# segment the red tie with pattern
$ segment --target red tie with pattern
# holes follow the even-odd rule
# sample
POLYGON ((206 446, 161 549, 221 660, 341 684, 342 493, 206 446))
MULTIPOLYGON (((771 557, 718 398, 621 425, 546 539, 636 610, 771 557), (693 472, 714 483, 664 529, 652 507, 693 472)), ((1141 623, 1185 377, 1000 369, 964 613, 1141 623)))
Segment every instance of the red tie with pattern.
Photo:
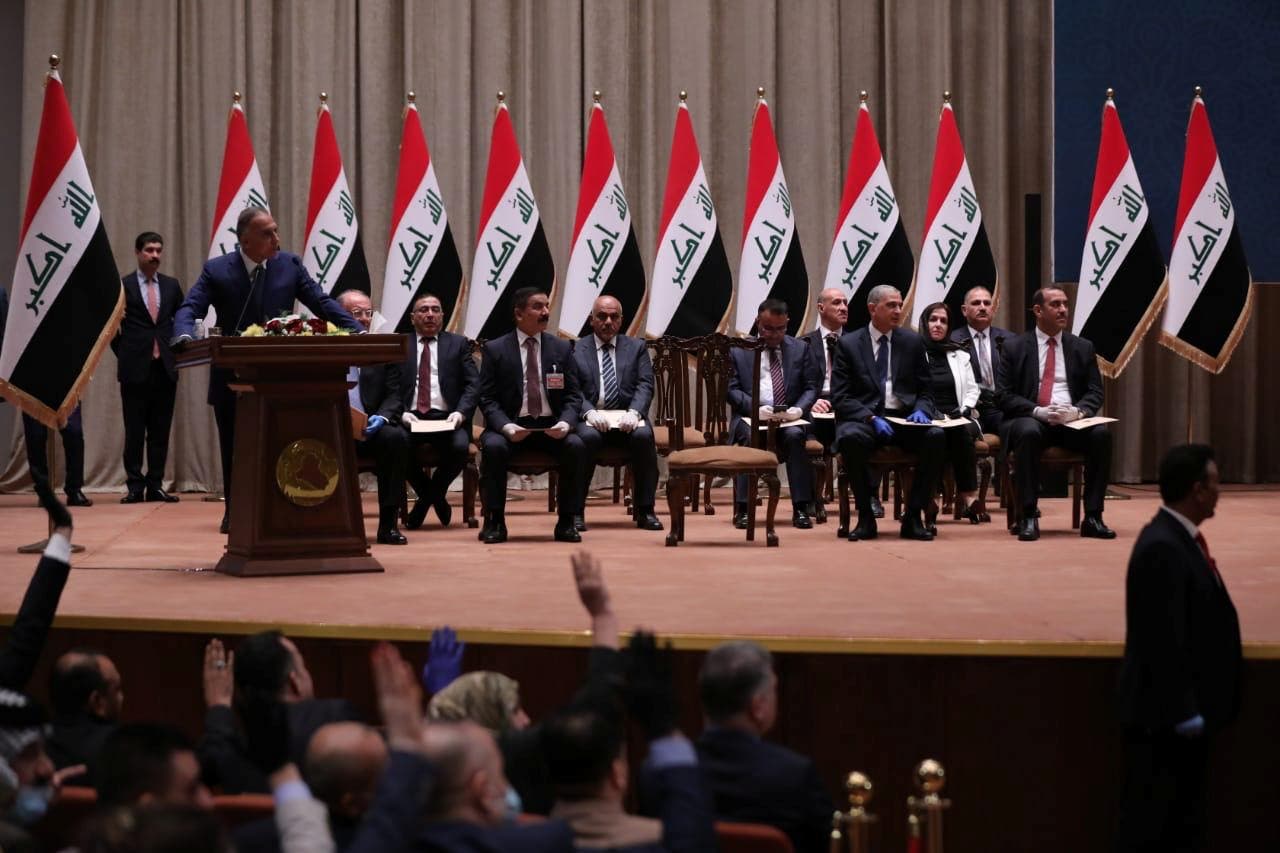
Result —
POLYGON ((1047 348, 1044 371, 1041 381, 1037 403, 1040 407, 1046 407, 1051 403, 1056 371, 1056 352, 1057 342, 1055 338, 1051 337, 1046 341, 1047 348))
MULTIPOLYGON (((153 278, 148 278, 146 285, 146 295, 148 311, 154 323, 158 321, 159 312, 158 297, 158 286, 153 278)), ((159 343, 157 338, 153 343, 153 359, 160 357, 159 343)))
POLYGON ((525 342, 527 354, 525 373, 525 381, 528 404, 528 413, 530 417, 537 418, 542 415, 542 403, 538 359, 538 340, 533 337, 528 337, 525 342))
POLYGON ((1210 554, 1205 538, 1200 532, 1196 532, 1196 541, 1203 553, 1207 563, 1214 575, 1219 586, 1223 586, 1223 582, 1215 561, 1210 554))

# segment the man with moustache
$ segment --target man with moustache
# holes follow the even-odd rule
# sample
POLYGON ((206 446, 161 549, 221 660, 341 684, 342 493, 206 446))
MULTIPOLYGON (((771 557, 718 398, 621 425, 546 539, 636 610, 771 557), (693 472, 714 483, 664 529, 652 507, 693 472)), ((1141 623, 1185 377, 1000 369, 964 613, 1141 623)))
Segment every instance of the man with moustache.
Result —
POLYGON ((961 311, 966 323, 951 332, 951 340, 966 344, 980 391, 977 407, 980 425, 984 433, 999 435, 1004 415, 995 400, 995 376, 1005 341, 1014 337, 1013 332, 993 326, 993 299, 990 289, 975 285, 964 294, 961 311))

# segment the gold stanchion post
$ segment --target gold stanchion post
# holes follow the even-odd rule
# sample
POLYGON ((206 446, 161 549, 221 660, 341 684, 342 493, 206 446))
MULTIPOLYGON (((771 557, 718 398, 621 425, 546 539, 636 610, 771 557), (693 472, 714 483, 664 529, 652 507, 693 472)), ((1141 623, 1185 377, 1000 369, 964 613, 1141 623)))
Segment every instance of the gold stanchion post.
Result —
POLYGON ((940 796, 946 782, 944 769, 940 762, 927 758, 915 768, 915 783, 920 795, 908 797, 909 831, 913 830, 918 838, 920 825, 923 824, 926 853, 943 853, 943 811, 950 807, 950 801, 940 796))
POLYGON ((873 786, 870 778, 860 771, 853 771, 846 776, 845 787, 850 806, 848 812, 836 811, 833 816, 833 822, 831 836, 830 853, 870 853, 869 826, 878 819, 865 808, 873 796, 873 786), (848 845, 843 844, 846 834, 848 838, 848 845))

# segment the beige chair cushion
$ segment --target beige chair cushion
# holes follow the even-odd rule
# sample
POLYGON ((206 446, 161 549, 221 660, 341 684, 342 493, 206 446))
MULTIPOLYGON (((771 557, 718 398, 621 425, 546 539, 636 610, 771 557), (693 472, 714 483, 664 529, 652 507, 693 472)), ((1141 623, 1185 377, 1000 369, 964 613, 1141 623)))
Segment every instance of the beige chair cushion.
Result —
MULTIPOLYGON (((683 431, 684 443, 685 448, 698 448, 706 446, 706 439, 702 432, 692 427, 685 427, 683 431)), ((660 453, 666 453, 670 448, 669 428, 665 426, 654 426, 652 429, 654 434, 655 444, 660 453)))
POLYGON ((815 456, 822 456, 826 451, 825 447, 820 441, 810 438, 806 440, 805 450, 808 455, 815 456))
POLYGON ((712 468, 729 471, 746 471, 777 468, 778 462, 776 455, 770 451, 740 446, 715 445, 706 447, 692 448, 673 452, 668 457, 668 470, 695 469, 707 469, 712 468))

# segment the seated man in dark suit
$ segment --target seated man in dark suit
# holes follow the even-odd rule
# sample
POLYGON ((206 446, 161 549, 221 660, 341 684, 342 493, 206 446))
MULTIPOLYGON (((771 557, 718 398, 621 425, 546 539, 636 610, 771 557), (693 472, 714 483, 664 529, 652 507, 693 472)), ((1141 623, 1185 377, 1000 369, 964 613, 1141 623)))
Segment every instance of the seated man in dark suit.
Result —
POLYGON ((114 662, 105 655, 93 650, 80 648, 69 651, 58 658, 50 675, 49 692, 53 715, 51 732, 46 745, 49 756, 58 769, 85 764, 87 778, 92 780, 102 743, 119 725, 124 696, 120 674, 114 662))
MULTIPOLYGON (((374 458, 378 490, 379 520, 376 541, 381 544, 404 545, 408 542, 397 528, 397 517, 404 486, 409 444, 407 434, 400 424, 403 408, 401 388, 401 369, 399 365, 378 364, 349 368, 348 382, 355 383, 348 389, 351 408, 367 415, 366 425, 360 435, 355 436, 357 456, 374 458)), ((369 296, 358 290, 346 290, 336 296, 337 301, 363 328, 368 329, 375 314, 369 296)))
MULTIPOLYGON (((819 318, 819 327, 802 336, 801 340, 808 344, 813 362, 821 371, 823 379, 811 410, 812 415, 832 413, 831 396, 831 373, 837 344, 844 331, 848 316, 848 300, 841 288, 827 288, 820 293, 817 303, 819 318)), ((835 420, 814 418, 811 430, 815 438, 828 448, 834 448, 835 432, 835 420)))
POLYGON ((481 439, 481 473, 486 519, 479 538, 488 545, 507 541, 505 513, 508 462, 514 444, 551 454, 559 466, 558 519, 554 532, 555 541, 581 542, 573 517, 580 507, 579 492, 587 459, 586 447, 570 426, 579 420, 581 400, 571 344, 545 332, 550 313, 548 296, 536 287, 521 287, 513 293, 516 330, 485 344, 480 379, 480 404, 487 424, 481 439))
MULTIPOLYGON (((750 445, 751 428, 758 428, 766 419, 779 418, 783 424, 776 433, 778 455, 785 461, 795 527, 805 529, 813 527, 810 515, 813 511, 813 468, 804 446, 810 432, 806 426, 785 427, 785 423, 806 417, 816 398, 821 370, 811 356, 808 344, 786 334, 789 308, 782 300, 767 299, 759 305, 756 327, 759 338, 767 347, 760 357, 760 412, 751 411, 754 353, 743 349, 730 350, 734 369, 729 380, 728 399, 733 416, 729 427, 734 445, 750 445), (753 421, 750 428, 743 418, 753 421)), ((740 476, 735 479, 735 527, 745 529, 747 525, 747 477, 740 476)))
POLYGON ((415 331, 411 337, 409 358, 401 368, 402 378, 403 425, 409 430, 410 446, 428 444, 434 448, 439 463, 428 478, 417 462, 410 458, 407 476, 418 497, 405 522, 410 529, 418 529, 425 519, 428 508, 433 508, 441 524, 447 528, 452 518, 452 509, 447 499, 450 485, 467 464, 473 418, 479 396, 479 375, 468 338, 442 330, 445 320, 441 301, 429 293, 415 298, 410 317, 415 331), (416 421, 448 421, 450 428, 439 432, 411 432, 416 421))
POLYGON ((612 296, 600 296, 594 302, 590 319, 593 335, 577 341, 574 351, 581 389, 581 421, 575 431, 586 447, 589 460, 581 489, 579 511, 574 523, 579 530, 586 530, 584 514, 586 492, 594 474, 594 460, 603 444, 628 449, 634 488, 634 518, 637 527, 649 530, 664 529, 654 511, 658 475, 656 446, 651 425, 639 423, 646 418, 653 394, 654 380, 652 364, 645 341, 618 333, 624 321, 621 304, 612 296), (627 410, 616 429, 612 429, 601 410, 627 410))
POLYGON ((811 759, 762 738, 774 725, 777 714, 777 681, 769 651, 751 641, 736 641, 719 645, 708 653, 699 675, 699 689, 707 727, 697 741, 699 762, 714 798, 716 817, 721 820, 769 824, 788 835, 797 853, 824 853, 828 848, 833 806, 811 759))
POLYGON ((180 732, 165 725, 146 723, 131 723, 117 728, 103 743, 98 771, 94 778, 99 806, 103 808, 120 808, 142 804, 153 805, 171 804, 192 806, 212 811, 214 804, 211 792, 201 779, 200 768, 192 743, 180 732))
POLYGON ((984 433, 1000 435, 1004 415, 995 400, 995 374, 1005 342, 1015 336, 1012 332, 993 326, 993 300, 989 288, 975 285, 964 294, 961 311, 966 323, 951 331, 951 339, 967 345, 980 392, 978 404, 979 423, 984 433))
POLYGON ((1084 518, 1080 530, 1081 537, 1112 539, 1116 535, 1101 519, 1110 470, 1112 439, 1106 423, 1076 431, 1065 424, 1096 415, 1103 405, 1104 388, 1093 344, 1066 331, 1069 319, 1068 296, 1058 287, 1043 287, 1033 294, 1032 308, 1037 328, 1007 341, 997 373, 997 398, 1005 415, 1003 441, 1016 462, 1015 479, 1022 512, 1016 535, 1023 541, 1037 540, 1040 534, 1038 521, 1039 461, 1044 447, 1061 446, 1085 454, 1084 518))
POLYGON ((895 444, 916 453, 917 465, 900 532, 901 537, 926 541, 933 539, 921 516, 932 497, 945 453, 945 438, 941 429, 929 425, 935 415, 926 350, 919 334, 899 327, 903 301, 897 288, 879 284, 868 295, 871 324, 849 332, 840 338, 832 373, 832 398, 837 417, 837 445, 855 494, 858 514, 857 526, 846 534, 849 541, 876 538, 877 528, 871 501, 870 456, 879 445, 895 444), (885 416, 903 417, 914 425, 892 425, 885 416))

